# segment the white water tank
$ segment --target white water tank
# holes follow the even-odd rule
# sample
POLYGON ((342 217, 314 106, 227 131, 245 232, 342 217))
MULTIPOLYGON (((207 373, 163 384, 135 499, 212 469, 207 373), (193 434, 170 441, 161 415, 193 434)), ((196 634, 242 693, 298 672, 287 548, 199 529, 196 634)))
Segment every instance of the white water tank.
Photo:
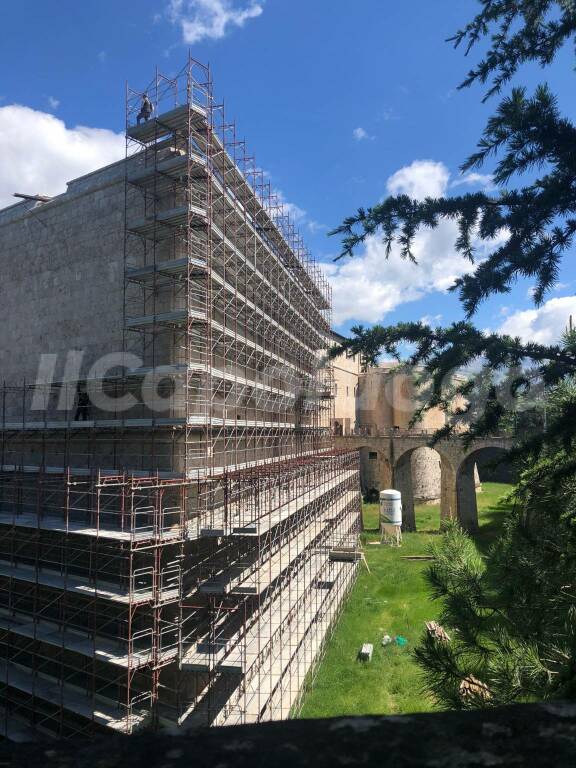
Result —
POLYGON ((388 524, 402 526, 402 510, 401 493, 393 489, 388 489, 380 492, 380 522, 388 524))

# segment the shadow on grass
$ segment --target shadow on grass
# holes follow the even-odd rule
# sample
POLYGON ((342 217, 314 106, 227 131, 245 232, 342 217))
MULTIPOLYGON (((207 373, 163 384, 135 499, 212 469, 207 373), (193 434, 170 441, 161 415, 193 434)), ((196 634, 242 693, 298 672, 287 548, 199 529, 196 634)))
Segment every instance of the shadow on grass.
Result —
POLYGON ((486 555, 494 542, 498 539, 502 531, 506 515, 511 509, 511 504, 503 499, 501 499, 494 504, 484 508, 479 521, 479 530, 473 537, 478 550, 482 555, 486 555))

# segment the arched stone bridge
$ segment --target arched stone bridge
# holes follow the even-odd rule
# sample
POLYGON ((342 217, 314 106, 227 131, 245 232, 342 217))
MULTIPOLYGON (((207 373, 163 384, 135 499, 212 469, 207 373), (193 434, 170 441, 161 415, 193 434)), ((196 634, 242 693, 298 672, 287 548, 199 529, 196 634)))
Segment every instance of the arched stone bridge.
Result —
POLYGON ((416 530, 411 456, 417 448, 432 447, 440 456, 441 476, 441 495, 440 500, 441 520, 458 519, 465 530, 474 531, 478 526, 478 517, 474 473, 475 463, 498 461, 512 445, 511 439, 506 437, 495 437, 476 440, 467 450, 459 438, 448 438, 430 446, 431 434, 393 432, 389 434, 372 436, 355 435, 335 437, 337 448, 359 448, 364 490, 373 487, 377 489, 394 488, 402 492, 404 530, 416 530))

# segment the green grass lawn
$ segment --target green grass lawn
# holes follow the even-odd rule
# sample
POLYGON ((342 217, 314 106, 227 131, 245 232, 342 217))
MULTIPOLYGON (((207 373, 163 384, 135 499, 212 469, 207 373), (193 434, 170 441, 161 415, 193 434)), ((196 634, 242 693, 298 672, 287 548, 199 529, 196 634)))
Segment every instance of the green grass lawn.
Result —
MULTIPOLYGON (((422 505, 416 508, 417 533, 404 535, 402 548, 369 544, 378 540, 378 504, 364 504, 365 552, 370 572, 362 564, 358 577, 327 649, 316 678, 307 691, 300 717, 312 718, 367 714, 395 714, 428 711, 435 705, 423 691, 420 672, 413 659, 411 652, 424 630, 424 621, 437 618, 438 608, 428 597, 428 589, 423 575, 430 562, 400 560, 400 556, 426 554, 428 545, 438 533, 440 514, 439 506, 422 505), (406 647, 380 646, 383 634, 404 636, 409 640, 406 647), (357 661, 358 650, 365 641, 375 645, 371 663, 357 661)), ((491 541, 497 536, 504 508, 498 505, 499 498, 511 488, 506 484, 484 483, 482 492, 477 496, 480 528, 476 540, 479 551, 485 552, 491 541)))

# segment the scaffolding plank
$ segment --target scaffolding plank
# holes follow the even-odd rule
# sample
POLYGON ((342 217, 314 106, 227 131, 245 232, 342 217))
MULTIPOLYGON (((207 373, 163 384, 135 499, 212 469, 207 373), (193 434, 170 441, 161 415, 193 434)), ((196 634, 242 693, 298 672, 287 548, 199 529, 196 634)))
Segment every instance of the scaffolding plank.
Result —
MULTIPOLYGON (((128 652, 126 645, 112 640, 96 636, 91 638, 66 627, 59 627, 53 623, 40 620, 36 621, 28 616, 15 617, 4 615, 3 611, 0 615, 0 628, 17 636, 40 641, 52 646, 63 648, 81 655, 124 668, 138 668, 150 663, 153 658, 152 649, 128 652)), ((164 661, 177 656, 177 647, 161 652, 160 657, 164 661)))
POLYGON ((254 623, 243 636, 241 629, 231 637, 218 640, 213 643, 198 643, 194 651, 189 651, 183 658, 181 663, 182 669, 194 672, 206 672, 217 668, 220 672, 236 675, 244 675, 264 656, 268 646, 293 612, 300 601, 310 600, 314 589, 321 589, 320 584, 316 588, 312 586, 327 567, 333 576, 346 568, 355 568, 355 564, 341 563, 330 563, 325 555, 315 554, 295 576, 295 585, 289 589, 281 590, 268 606, 263 609, 254 623))
POLYGON ((177 182, 186 184, 188 180, 187 175, 189 167, 193 174, 192 178, 200 178, 206 174, 206 159, 197 153, 190 152, 188 157, 182 153, 176 153, 171 157, 161 160, 155 165, 140 166, 128 171, 127 177, 130 184, 145 187, 152 187, 156 194, 165 190, 177 182))
POLYGON ((285 639, 274 648, 270 659, 266 659, 266 668, 261 674, 255 669, 244 694, 236 694, 236 707, 228 699, 215 724, 224 725, 231 725, 285 717, 289 716, 307 674, 318 658, 326 633, 333 622, 341 605, 342 593, 347 591, 355 576, 355 569, 343 567, 333 574, 334 586, 329 590, 325 590, 320 600, 313 605, 309 605, 299 614, 296 626, 287 633, 285 639), (266 702, 266 706, 273 710, 267 716, 263 711, 262 701, 268 702, 277 691, 283 679, 288 679, 287 691, 280 689, 279 694, 280 703, 274 709, 266 702), (344 581, 343 585, 339 586, 340 579, 344 581))
MULTIPOLYGON (((37 583, 54 589, 70 591, 79 595, 88 596, 125 604, 150 603, 154 598, 154 592, 150 589, 137 588, 131 591, 109 582, 100 581, 95 585, 78 576, 64 575, 58 572, 47 569, 37 569, 31 566, 16 565, 0 560, 0 576, 30 583, 37 583)), ((179 589, 168 589, 162 590, 161 601, 177 600, 179 596, 179 589)))
POLYGON ((138 220, 128 225, 127 229, 130 232, 152 240, 160 241, 165 239, 173 234, 175 230, 186 226, 190 217, 193 224, 200 225, 205 224, 207 220, 206 208, 190 204, 189 206, 182 206, 159 212, 152 216, 138 220))
POLYGON ((128 127, 126 135, 130 138, 143 143, 147 143, 177 132, 188 135, 189 119, 196 128, 206 128, 207 110, 200 105, 191 102, 176 107, 170 110, 139 124, 128 127))
POLYGON ((318 499, 328 492, 345 483, 356 474, 356 470, 345 470, 334 477, 324 481, 320 487, 310 487, 303 489, 299 495, 294 499, 287 501, 276 500, 277 506, 269 510, 262 510, 252 516, 248 514, 244 506, 230 504, 226 514, 224 508, 210 512, 209 526, 201 524, 201 535, 210 535, 211 527, 226 532, 227 535, 252 536, 262 535, 318 499))
POLYGON ((33 742, 37 739, 37 735, 29 724, 8 712, 4 707, 0 707, 0 736, 14 743, 28 743, 33 742))
POLYGON ((184 257, 177 259, 166 260, 157 263, 139 267, 131 267, 126 270, 126 276, 130 280, 145 282, 154 280, 159 275, 183 275, 187 273, 189 269, 200 274, 206 274, 207 270, 206 260, 194 257, 184 257))
POLYGON ((48 702, 61 704, 63 708, 115 731, 124 732, 130 732, 134 729, 145 724, 149 713, 145 710, 137 710, 131 714, 121 715, 121 705, 110 700, 99 696, 92 697, 88 692, 83 692, 75 687, 48 676, 39 674, 19 664, 0 660, 0 681, 9 686, 28 694, 41 698, 48 702))
POLYGON ((158 325, 175 326, 181 326, 190 321, 198 323, 204 323, 208 320, 206 312, 202 310, 181 308, 172 311, 136 317, 127 317, 125 323, 128 328, 141 328, 158 325))
POLYGON ((62 533, 101 538, 124 542, 145 541, 152 539, 159 539, 169 541, 179 540, 184 537, 184 533, 179 526, 166 527, 156 531, 152 526, 123 530, 119 527, 109 527, 105 525, 93 526, 83 522, 65 519, 63 511, 61 516, 41 514, 27 512, 13 513, 0 511, 0 525, 28 528, 38 528, 62 533))

